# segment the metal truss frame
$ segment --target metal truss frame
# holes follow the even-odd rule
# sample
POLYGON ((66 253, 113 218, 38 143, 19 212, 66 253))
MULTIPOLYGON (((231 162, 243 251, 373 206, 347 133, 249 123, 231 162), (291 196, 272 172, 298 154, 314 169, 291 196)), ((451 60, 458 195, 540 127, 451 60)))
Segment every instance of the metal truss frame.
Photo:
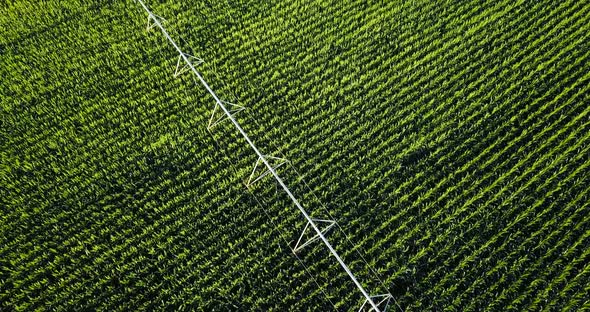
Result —
MULTIPOLYGON (((208 124, 207 129, 210 130, 217 125, 225 120, 228 120, 227 115, 222 112, 224 111, 218 111, 219 105, 217 102, 214 107, 210 118, 208 124)), ((229 108, 229 111, 232 116, 246 108, 242 106, 224 101, 220 101, 224 104, 229 108)))
MULTIPOLYGON (((316 233, 312 241, 318 240, 322 241, 339 263, 362 294, 365 299, 360 311, 370 306, 370 311, 380 312, 385 310, 389 301, 394 297, 390 294, 371 296, 365 289, 355 276, 324 235, 327 230, 322 230, 316 223, 334 222, 327 227, 333 226, 336 222, 328 220, 313 219, 310 216, 277 173, 275 169, 279 167, 271 164, 271 161, 282 160, 281 164, 286 163, 284 159, 264 155, 256 146, 247 134, 233 116, 235 109, 229 109, 224 105, 229 103, 223 102, 219 98, 196 69, 195 66, 202 63, 201 59, 194 57, 183 52, 182 50, 170 36, 166 30, 161 24, 167 20, 152 13, 142 0, 136 0, 148 14, 147 25, 147 31, 157 27, 179 53, 179 57, 176 68, 175 75, 176 76, 190 69, 197 78, 214 99, 216 103, 213 114, 218 106, 227 117, 232 123, 244 138, 258 156, 254 169, 246 185, 250 186, 269 174, 273 176, 299 210, 307 222, 304 232, 309 228, 313 229, 316 233), (253 179, 253 175, 256 170, 263 165, 267 168, 261 175, 253 179), (385 303, 385 307, 383 310, 379 306, 385 303), (184 66, 180 68, 181 61, 185 62, 184 66), (380 301, 375 300, 379 298, 385 298, 380 301), (198 60, 193 64, 194 59, 198 60)), ((311 241, 306 241, 300 248, 309 244, 311 241)), ((209 128, 219 123, 211 124, 210 120, 209 128)))
MULTIPOLYGON (((319 234, 316 234, 310 238, 303 242, 302 242, 305 235, 310 225, 309 221, 304 228, 300 236, 295 245, 292 249, 293 253, 297 254, 299 251, 312 243, 319 240, 319 234)), ((313 221, 317 223, 327 223, 328 225, 321 230, 322 234, 325 235, 330 229, 336 225, 336 221, 323 219, 315 219, 314 217, 313 221)))
MULTIPOLYGON (((179 55, 174 75, 175 78, 190 69, 188 65, 188 63, 183 65, 181 68, 180 66, 183 59, 183 54, 179 55)), ((190 61, 193 66, 197 66, 205 62, 204 61, 203 59, 188 54, 184 54, 184 58, 188 59, 190 61)))
POLYGON ((284 165, 288 163, 287 159, 272 156, 268 155, 261 155, 256 162, 250 175, 248 179, 245 184, 249 188, 255 183, 259 181, 268 175, 272 173, 268 168, 264 168, 264 163, 269 163, 274 162, 271 166, 272 169, 275 170, 284 165), (260 174, 256 175, 258 168, 263 168, 263 170, 260 174))
POLYGON ((393 297, 391 294, 380 294, 382 295, 377 295, 369 296, 374 300, 376 300, 377 304, 376 302, 377 307, 383 306, 383 309, 379 310, 370 305, 367 305, 369 299, 365 299, 365 301, 358 311, 358 312, 362 312, 379 311, 386 312, 389 305, 393 297))
POLYGON ((163 18, 152 13, 148 11, 147 26, 146 30, 149 31, 153 28, 159 26, 157 25, 161 25, 161 23, 166 22, 166 19, 163 18))

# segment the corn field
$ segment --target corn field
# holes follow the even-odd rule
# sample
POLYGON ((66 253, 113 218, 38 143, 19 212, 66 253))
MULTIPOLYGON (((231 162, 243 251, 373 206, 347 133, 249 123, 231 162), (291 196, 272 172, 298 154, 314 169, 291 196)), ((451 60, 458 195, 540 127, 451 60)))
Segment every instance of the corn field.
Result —
MULTIPOLYGON (((306 0, 284 1, 197 1, 157 0, 147 2, 183 50, 205 61, 196 68, 221 98, 247 108, 234 116, 262 150, 290 161, 278 171, 312 215, 331 214, 342 228, 327 235, 367 289, 385 286, 397 300, 387 311, 590 311, 590 5, 584 1, 362 1, 306 0)), ((354 286, 320 242, 312 243, 296 258, 289 248, 306 223, 270 177, 250 188, 243 186, 257 158, 228 121, 208 130, 207 125, 215 102, 191 74, 174 77, 178 54, 160 33, 146 30, 146 14, 135 1, 22 1, 0 2, 0 311, 90 310, 115 311, 159 310, 219 311, 358 311, 363 301, 354 286)))

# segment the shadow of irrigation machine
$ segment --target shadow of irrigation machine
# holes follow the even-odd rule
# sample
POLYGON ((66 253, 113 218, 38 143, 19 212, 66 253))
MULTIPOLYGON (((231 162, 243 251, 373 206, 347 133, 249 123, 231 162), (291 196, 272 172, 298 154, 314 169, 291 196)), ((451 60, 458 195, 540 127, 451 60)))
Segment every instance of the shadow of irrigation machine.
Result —
POLYGON ((157 27, 179 54, 174 75, 176 77, 186 72, 191 71, 214 99, 216 103, 207 127, 209 131, 222 121, 227 119, 231 122, 255 153, 258 158, 246 183, 248 188, 266 176, 271 175, 304 217, 306 224, 300 236, 289 244, 292 251, 295 255, 307 246, 317 241, 321 240, 341 266, 364 297, 364 301, 358 311, 371 311, 382 312, 387 310, 388 306, 394 299, 390 292, 371 295, 357 279, 349 267, 339 255, 324 235, 337 224, 336 221, 324 218, 320 219, 311 217, 275 170, 289 161, 285 159, 271 156, 262 153, 256 146, 234 117, 235 114, 245 109, 245 107, 220 100, 195 67, 204 62, 203 60, 183 52, 177 44, 171 37, 163 26, 164 19, 152 13, 142 0, 136 0, 148 14, 147 21, 147 31, 157 27), (311 230, 313 235, 308 235, 311 230))

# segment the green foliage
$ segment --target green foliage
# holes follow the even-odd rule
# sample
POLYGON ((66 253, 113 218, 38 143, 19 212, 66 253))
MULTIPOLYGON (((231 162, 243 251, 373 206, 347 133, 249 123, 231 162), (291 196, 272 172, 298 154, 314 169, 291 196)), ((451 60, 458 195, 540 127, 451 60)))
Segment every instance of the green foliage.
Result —
MULTIPOLYGON (((198 67, 220 98, 246 106, 247 112, 236 117, 264 152, 284 154, 361 249, 406 311, 456 310, 467 311, 583 310, 589 308, 590 149, 590 5, 581 1, 176 1, 148 2, 155 13, 167 19, 166 27, 186 52, 207 61, 198 67)), ((0 310, 160 310, 243 311, 329 310, 324 291, 342 311, 359 306, 353 285, 316 245, 305 258, 321 290, 289 251, 283 240, 302 223, 297 211, 270 189, 260 188, 259 198, 245 192, 243 184, 255 159, 235 130, 222 125, 209 134, 205 129, 214 100, 187 74, 176 80, 172 75, 177 59, 173 49, 158 31, 145 32, 146 15, 134 1, 84 3, 75 1, 12 1, 0 5, 0 310), (269 220, 262 207, 280 217, 269 220)), ((353 251, 341 252, 352 267, 361 267, 353 251)), ((305 194, 301 202, 313 211, 315 200, 305 194)), ((345 239, 333 235, 335 245, 345 239)), ((288 181, 300 181, 284 172, 288 181)))

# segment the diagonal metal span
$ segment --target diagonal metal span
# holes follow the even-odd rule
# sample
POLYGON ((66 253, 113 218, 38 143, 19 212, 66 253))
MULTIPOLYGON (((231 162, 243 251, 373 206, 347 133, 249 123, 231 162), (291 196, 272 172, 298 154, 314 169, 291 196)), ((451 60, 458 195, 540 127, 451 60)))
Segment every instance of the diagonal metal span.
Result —
POLYGON ((142 0, 137 0, 148 14, 148 22, 151 18, 152 23, 149 28, 153 28, 157 26, 178 52, 181 58, 196 76, 202 84, 211 95, 222 110, 244 138, 270 172, 302 214, 316 233, 349 276, 365 298, 365 304, 369 304, 375 312, 382 312, 378 305, 368 293, 356 278, 347 265, 341 258, 323 234, 321 229, 317 226, 315 221, 308 214, 277 173, 271 164, 267 160, 264 154, 260 151, 235 119, 231 113, 206 82, 198 71, 196 70, 191 61, 170 36, 160 22, 160 18, 151 12, 142 0))

